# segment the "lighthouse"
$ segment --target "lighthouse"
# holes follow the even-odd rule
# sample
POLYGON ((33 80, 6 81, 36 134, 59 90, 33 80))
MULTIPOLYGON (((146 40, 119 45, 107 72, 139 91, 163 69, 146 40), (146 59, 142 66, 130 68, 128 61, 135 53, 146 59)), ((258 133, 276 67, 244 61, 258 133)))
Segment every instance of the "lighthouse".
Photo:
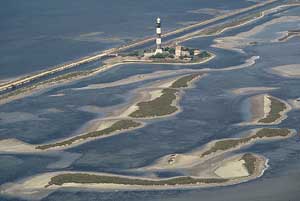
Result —
POLYGON ((156 49, 155 54, 159 53, 163 53, 161 43, 161 19, 158 17, 156 20, 156 32, 157 36, 156 41, 156 49))

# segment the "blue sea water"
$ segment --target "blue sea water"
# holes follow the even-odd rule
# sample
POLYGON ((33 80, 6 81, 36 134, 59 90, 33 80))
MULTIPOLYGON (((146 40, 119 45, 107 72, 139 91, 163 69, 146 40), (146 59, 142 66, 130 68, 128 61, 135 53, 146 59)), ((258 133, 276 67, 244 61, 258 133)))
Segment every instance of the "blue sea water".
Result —
MULTIPOLYGON (((86 143, 55 155, 8 154, 0 156, 0 184, 10 182, 43 172, 62 170, 97 171, 120 173, 132 168, 137 168, 151 163, 161 156, 172 153, 183 153, 203 145, 212 140, 235 136, 254 127, 251 126, 240 127, 235 125, 245 120, 243 105, 249 96, 230 95, 229 90, 242 87, 259 86, 280 87, 269 94, 286 100, 300 97, 299 79, 283 78, 270 73, 270 68, 280 65, 295 63, 299 63, 300 42, 299 37, 284 43, 274 43, 266 42, 245 48, 245 54, 209 47, 215 38, 229 36, 248 30, 271 19, 271 17, 227 32, 219 36, 193 39, 184 44, 188 46, 207 48, 217 54, 217 58, 209 63, 195 66, 145 65, 138 64, 123 65, 96 76, 66 85, 50 89, 0 107, 0 138, 16 138, 29 143, 42 143, 76 134, 84 124, 97 117, 105 116, 107 108, 119 107, 131 101, 134 90, 152 82, 151 80, 113 88, 76 91, 71 89, 98 83, 110 82, 138 74, 154 72, 160 70, 190 68, 220 68, 240 64, 252 56, 259 55, 260 58, 254 66, 236 71, 213 72, 197 82, 195 87, 186 91, 180 102, 183 111, 177 115, 169 118, 151 121, 146 127, 111 137, 86 143), (49 168, 49 166, 68 153, 80 156, 69 166, 62 168, 49 168), (89 105, 97 106, 101 112, 93 113, 79 109, 89 105), (49 96, 63 92, 64 96, 49 96)), ((35 23, 33 16, 40 16, 40 22, 36 24, 43 31, 59 35, 61 31, 68 35, 84 33, 101 32, 105 26, 107 36, 128 37, 143 37, 149 32, 137 25, 140 19, 144 23, 143 27, 157 15, 163 13, 166 19, 175 20, 166 26, 166 30, 179 26, 175 23, 182 19, 187 22, 197 17, 182 11, 193 10, 204 6, 214 8, 231 9, 252 4, 247 1, 239 4, 216 1, 185 1, 183 10, 182 1, 175 1, 173 7, 164 5, 162 10, 155 10, 155 5, 166 3, 162 1, 146 2, 134 1, 124 5, 120 2, 104 2, 98 7, 100 1, 83 2, 65 2, 42 3, 35 1, 17 4, 18 1, 11 1, 5 11, 9 16, 17 6, 21 13, 20 16, 11 19, 19 29, 27 32, 29 39, 36 31, 31 32, 19 22, 35 23), (94 28, 97 23, 91 20, 90 24, 83 23, 98 16, 98 10, 103 27, 94 28), (23 13, 27 9, 32 11, 26 18, 23 13), (116 23, 120 26, 108 25, 106 20, 116 23), (136 12, 127 12, 132 7, 136 7, 136 12), (43 19, 47 19, 49 26, 44 25, 43 19), (126 29, 130 25, 136 28, 126 29), (58 21, 56 25, 49 22, 58 21), (112 10, 116 14, 111 16, 112 10), (80 25, 82 29, 75 29, 80 25), (135 19, 140 14, 141 18, 135 19)), ((65 200, 92 201, 140 200, 191 201, 201 200, 210 201, 269 201, 296 200, 300 197, 299 190, 299 136, 283 141, 260 143, 242 150, 261 154, 270 159, 269 163, 270 167, 261 178, 245 183, 232 186, 191 190, 147 191, 120 191, 106 192, 79 190, 62 190, 54 192, 42 200, 47 201, 65 200)), ((23 73, 35 71, 55 61, 53 57, 57 58, 56 62, 61 62, 57 56, 63 53, 62 59, 73 58, 106 48, 93 42, 84 42, 80 46, 77 40, 78 49, 66 42, 60 42, 49 49, 50 54, 36 62, 31 68, 26 68, 23 73), (83 48, 88 43, 94 45, 95 49, 83 48), (73 53, 68 53, 69 47, 73 53), (65 49, 58 48, 63 45, 65 49)), ((299 131, 299 111, 294 110, 289 113, 289 117, 277 127, 293 128, 299 131)), ((273 38, 275 33, 296 26, 291 23, 283 26, 274 26, 267 28, 274 31, 258 33, 252 38, 273 38)), ((31 46, 32 54, 24 55, 18 54, 23 62, 34 58, 37 45, 43 48, 54 41, 44 39, 31 46)), ((10 29, 17 34, 11 34, 12 40, 2 44, 9 46, 19 38, 20 44, 12 52, 22 51, 27 45, 22 36, 18 36, 16 27, 10 29)), ((0 73, 4 78, 20 75, 16 72, 19 68, 18 61, 10 60, 9 53, 5 60, 11 62, 11 69, 2 75, 2 67, 0 73)), ((0 196, 0 201, 21 201, 22 199, 0 196)), ((300 14, 292 9, 290 14, 300 14)), ((109 47, 117 44, 107 42, 109 47)), ((5 23, 0 26, 14 26, 5 23)), ((170 176, 169 172, 161 175, 170 176)))

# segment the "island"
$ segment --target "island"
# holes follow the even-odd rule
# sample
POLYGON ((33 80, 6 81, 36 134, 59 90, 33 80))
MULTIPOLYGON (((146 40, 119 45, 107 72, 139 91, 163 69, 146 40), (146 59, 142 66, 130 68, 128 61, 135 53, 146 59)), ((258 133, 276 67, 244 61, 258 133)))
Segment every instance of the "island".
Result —
POLYGON ((245 137, 220 139, 212 141, 190 152, 186 153, 175 153, 166 155, 160 158, 153 163, 148 166, 140 168, 141 170, 154 171, 170 170, 172 171, 177 170, 175 171, 189 170, 193 172, 202 172, 207 173, 207 164, 217 163, 226 157, 226 154, 243 148, 250 145, 263 141, 276 140, 281 140, 289 138, 295 135, 296 131, 292 129, 284 128, 261 128, 247 131, 248 133, 245 137))
POLYGON ((58 189, 65 188, 87 188, 101 190, 150 190, 173 189, 184 189, 204 187, 221 186, 236 184, 257 178, 267 167, 265 158, 259 155, 251 153, 246 153, 244 154, 240 154, 221 160, 210 168, 207 176, 201 176, 189 173, 185 175, 165 178, 141 176, 131 176, 124 174, 116 174, 89 172, 67 171, 52 172, 44 173, 31 177, 19 182, 3 186, 2 191, 8 195, 16 194, 20 196, 26 196, 34 194, 37 192, 42 192, 43 197, 44 196, 58 189), (224 174, 223 170, 232 165, 233 163, 237 168, 231 169, 230 173, 224 174), (245 169, 242 175, 240 169, 245 169))
POLYGON ((132 52, 126 53, 119 53, 117 57, 110 58, 104 61, 105 64, 128 63, 140 63, 163 64, 200 64, 206 62, 214 58, 216 56, 212 53, 204 50, 202 52, 200 49, 192 48, 191 48, 178 45, 174 46, 170 46, 163 48, 161 52, 157 53, 156 49, 137 50, 132 52))
POLYGON ((290 105, 286 102, 280 99, 270 95, 266 94, 259 94, 261 95, 252 96, 250 99, 250 104, 251 118, 250 122, 244 123, 241 124, 260 124, 265 125, 278 124, 288 116, 286 115, 290 110, 291 109, 290 105))
POLYGON ((180 90, 181 89, 189 87, 190 83, 203 75, 202 73, 195 73, 190 75, 184 76, 178 79, 173 82, 166 88, 161 89, 161 93, 158 97, 153 100, 141 102, 137 104, 137 109, 129 115, 130 117, 137 118, 148 118, 159 117, 169 115, 174 113, 179 110, 178 109, 178 108, 174 102, 178 98, 178 94, 180 90))
POLYGON ((255 130, 254 133, 246 137, 242 138, 230 139, 231 138, 227 139, 218 140, 209 144, 208 149, 201 154, 201 158, 211 154, 218 152, 223 152, 239 148, 239 147, 246 146, 257 141, 265 140, 270 139, 286 138, 292 136, 294 132, 292 130, 285 128, 263 128, 261 129, 255 130))
POLYGON ((132 129, 140 127, 142 124, 138 122, 131 120, 119 120, 107 128, 103 129, 104 130, 95 131, 81 135, 58 142, 47 144, 37 146, 36 149, 40 149, 43 150, 60 147, 69 146, 76 143, 99 137, 113 134, 113 133, 122 131, 127 130, 132 130, 132 129))

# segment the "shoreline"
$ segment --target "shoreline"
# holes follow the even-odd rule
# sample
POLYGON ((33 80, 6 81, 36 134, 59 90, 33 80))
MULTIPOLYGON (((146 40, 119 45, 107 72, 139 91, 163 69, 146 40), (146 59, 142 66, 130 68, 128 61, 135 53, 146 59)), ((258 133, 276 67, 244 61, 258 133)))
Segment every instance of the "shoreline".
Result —
POLYGON ((287 118, 287 113, 291 111, 293 109, 292 108, 289 103, 283 100, 273 96, 266 94, 261 94, 250 97, 250 106, 251 118, 249 121, 245 122, 238 123, 238 125, 244 126, 249 125, 275 125, 279 124, 287 118), (277 105, 275 109, 273 106, 274 104, 278 104, 279 103, 284 105, 280 111, 276 111, 276 113, 273 112, 276 110, 278 110, 277 105), (274 101, 277 101, 278 103, 274 103, 274 101), (280 117, 274 117, 278 115, 280 117), (273 118, 277 118, 275 119, 273 120, 273 118), (272 121, 268 121, 271 119, 272 121), (268 101, 265 100, 268 99, 268 101))
MULTIPOLYGON (((136 91, 138 97, 125 108, 118 109, 112 112, 110 116, 102 118, 95 124, 100 124, 96 130, 70 137, 56 140, 48 143, 40 144, 29 144, 19 140, 15 139, 6 139, 0 141, 0 152, 9 153, 18 153, 22 152, 27 153, 36 153, 48 151, 52 151, 63 150, 77 146, 91 141, 113 136, 125 132, 138 129, 143 127, 147 124, 142 120, 165 118, 175 115, 182 111, 182 110, 179 104, 180 99, 183 94, 183 90, 186 90, 192 88, 192 84, 200 79, 207 74, 192 73, 194 74, 187 74, 179 76, 165 80, 159 81, 151 85, 136 91), (178 81, 189 76, 197 76, 192 79, 186 81, 186 85, 182 89, 178 88, 175 96, 176 98, 172 101, 171 105, 177 108, 176 111, 169 114, 157 116, 138 117, 134 117, 130 116, 133 112, 132 108, 134 109, 137 104, 144 101, 144 100, 151 101, 151 92, 157 90, 172 89, 173 84, 178 81), (113 127, 114 124, 121 121, 132 121, 138 123, 139 125, 132 128, 121 129, 121 130, 118 129, 107 134, 94 134, 98 136, 85 138, 84 136, 89 136, 96 132, 100 133, 113 127), (101 127, 104 129, 99 130, 104 122, 109 122, 113 122, 110 127, 101 127), (65 142, 69 144, 61 145, 60 144, 65 142)), ((162 96, 154 98, 157 99, 162 96)))
MULTIPOLYGON (((115 63, 117 64, 106 65, 103 69, 103 66, 100 67, 88 72, 81 72, 85 75, 81 75, 53 82, 51 79, 39 84, 17 89, 16 91, 5 94, 1 96, 0 97, 0 105, 2 105, 10 102, 16 100, 21 99, 28 96, 32 96, 44 90, 48 90, 52 88, 60 86, 66 84, 70 84, 79 80, 82 79, 91 77, 103 72, 109 70, 114 67, 123 64, 115 63), (22 90, 18 94, 14 95, 17 91, 18 90, 22 90)), ((252 56, 251 58, 247 59, 246 60, 243 64, 218 69, 208 68, 204 68, 196 70, 190 70, 186 69, 187 72, 215 72, 222 71, 237 70, 248 67, 255 64, 256 60, 260 58, 259 56, 252 56)), ((184 71, 184 69, 180 70, 178 71, 184 71)))
MULTIPOLYGON (((153 171, 172 170, 193 169, 199 165, 200 165, 220 157, 222 158, 225 154, 230 153, 248 146, 251 146, 261 141, 267 141, 267 142, 275 140, 282 140, 287 139, 296 135, 297 131, 294 129, 288 129, 289 133, 285 136, 281 136, 261 137, 257 136, 259 131, 266 129, 267 128, 258 128, 247 131, 247 134, 241 137, 229 138, 225 138, 221 139, 213 140, 191 151, 184 153, 175 153, 166 155, 161 157, 156 160, 151 164, 137 169, 135 170, 144 171, 153 171), (215 145, 219 143, 224 143, 216 151, 208 152, 220 145, 215 145), (225 144, 227 141, 229 146, 225 149, 221 148, 226 145, 225 144), (232 144, 233 141, 242 141, 237 144, 232 144), (252 137, 256 136, 255 138, 252 137), (244 140, 249 139, 246 141, 244 140), (206 153, 209 152, 209 154, 206 153)), ((281 130, 279 129, 273 129, 276 130, 281 130)))
MULTIPOLYGON (((63 64, 53 68, 36 74, 30 75, 28 75, 17 80, 14 80, 10 82, 6 83, 0 85, 0 91, 7 89, 5 88, 10 88, 14 85, 18 85, 20 83, 27 82, 46 75, 51 74, 55 72, 59 72, 66 69, 88 62, 102 58, 104 56, 112 54, 116 52, 122 51, 136 46, 141 45, 147 42, 154 40, 154 39, 155 38, 151 37, 150 38, 146 38, 136 42, 118 47, 105 50, 95 55, 83 57, 70 63, 63 64)), ((246 12, 250 10, 270 4, 279 0, 268 0, 264 2, 263 2, 238 10, 234 12, 222 15, 205 21, 198 22, 198 23, 181 28, 176 29, 176 30, 165 33, 163 36, 164 37, 183 32, 193 28, 199 26, 214 22, 224 18, 229 18, 227 17, 233 16, 240 13, 246 12)))
MULTIPOLYGON (((69 171, 63 171, 39 174, 28 178, 23 179, 14 183, 6 183, 1 186, 1 193, 8 195, 11 195, 19 197, 32 198, 37 197, 41 198, 48 195, 50 193, 63 188, 73 188, 103 190, 160 190, 185 189, 202 188, 232 185, 245 182, 260 177, 267 168, 267 159, 260 155, 251 154, 256 160, 256 165, 253 173, 245 177, 236 177, 229 179, 225 179, 221 177, 204 178, 192 176, 185 176, 165 178, 152 178, 140 176, 131 176, 107 173, 91 172, 69 171), (99 177, 116 178, 116 182, 124 180, 130 182, 134 182, 133 184, 108 183, 97 183, 91 182, 86 183, 68 182, 61 185, 49 185, 53 178, 69 174, 76 176, 93 176, 93 178, 99 177), (176 179, 179 183, 184 177, 190 178, 193 183, 181 184, 173 183, 167 185, 163 183, 176 179), (141 185, 134 184, 138 180, 142 182, 141 185), (148 185, 149 181, 154 184, 148 185), (155 183, 159 183, 159 185, 155 185, 155 183), (145 181, 145 185, 142 184, 145 181)), ((220 162, 221 165, 234 160, 239 160, 247 154, 240 154, 225 159, 220 162)))
MULTIPOLYGON (((212 47, 223 49, 232 50, 242 53, 246 53, 241 48, 248 45, 253 41, 251 37, 255 35, 263 30, 267 27, 278 23, 290 22, 290 21, 294 22, 299 20, 299 16, 281 16, 283 17, 273 19, 264 23, 253 28, 248 31, 242 32, 238 34, 233 36, 229 36, 215 39, 214 42, 216 43, 212 44, 212 47)), ((270 11, 275 9, 276 8, 288 7, 296 6, 300 6, 300 4, 291 5, 287 4, 288 5, 282 5, 268 10, 270 10, 270 11)), ((272 42, 277 42, 275 41, 269 41, 272 42)))

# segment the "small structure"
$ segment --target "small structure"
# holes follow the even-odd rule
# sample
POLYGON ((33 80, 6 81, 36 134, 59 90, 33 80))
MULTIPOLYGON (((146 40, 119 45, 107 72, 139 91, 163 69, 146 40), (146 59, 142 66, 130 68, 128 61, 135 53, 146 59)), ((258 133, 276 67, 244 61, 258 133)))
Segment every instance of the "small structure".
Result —
POLYGON ((196 56, 201 54, 201 51, 199 49, 195 49, 193 55, 196 56))
MULTIPOLYGON (((192 56, 189 48, 185 48, 179 45, 176 45, 175 50, 175 58, 177 59, 181 57, 190 57, 192 56)), ((200 49, 199 51, 198 49, 199 53, 198 56, 200 53, 200 49)), ((195 51, 197 50, 196 48, 195 51)))
POLYGON ((175 58, 179 58, 181 55, 181 53, 182 47, 178 45, 176 45, 175 52, 175 58))
POLYGON ((191 55, 189 51, 187 50, 182 50, 181 52, 181 56, 184 57, 190 57, 191 55))

